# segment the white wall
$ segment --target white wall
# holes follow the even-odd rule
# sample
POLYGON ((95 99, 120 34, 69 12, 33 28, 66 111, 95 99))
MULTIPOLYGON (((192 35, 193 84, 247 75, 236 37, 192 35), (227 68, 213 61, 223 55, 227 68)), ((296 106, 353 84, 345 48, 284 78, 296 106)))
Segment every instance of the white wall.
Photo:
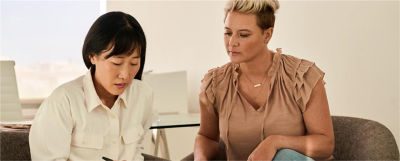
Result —
MULTIPOLYGON (((353 116, 375 120, 387 126, 396 137, 398 146, 400 142, 400 132, 399 81, 400 77, 399 64, 399 46, 400 42, 399 23, 399 1, 281 1, 281 8, 278 12, 274 35, 269 48, 276 48, 281 47, 285 53, 295 56, 315 61, 320 68, 326 72, 325 81, 332 115, 353 116)), ((198 97, 201 77, 211 68, 222 65, 229 60, 224 51, 223 42, 223 15, 224 1, 108 1, 107 5, 107 11, 121 10, 132 14, 142 25, 147 36, 148 44, 148 54, 146 68, 151 69, 155 72, 164 72, 178 70, 188 70, 189 106, 189 112, 199 112, 198 97)), ((177 159, 184 154, 171 155, 177 159)))
POLYGON ((197 99, 200 86, 200 81, 206 72, 213 67, 226 63, 229 59, 225 54, 223 44, 223 13, 224 1, 211 2, 209 1, 201 2, 203 1, 108 1, 107 8, 108 11, 118 10, 127 12, 133 15, 141 24, 146 34, 148 43, 146 63, 145 68, 154 72, 165 72, 179 70, 184 70, 188 71, 189 104, 191 112, 199 112, 199 107, 197 99))

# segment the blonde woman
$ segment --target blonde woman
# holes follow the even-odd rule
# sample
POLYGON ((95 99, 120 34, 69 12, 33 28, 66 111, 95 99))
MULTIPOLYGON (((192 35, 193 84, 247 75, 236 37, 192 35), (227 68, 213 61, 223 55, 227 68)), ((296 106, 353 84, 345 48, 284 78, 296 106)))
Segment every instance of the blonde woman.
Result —
POLYGON ((279 2, 272 0, 230 0, 227 5, 225 13, 225 47, 231 61, 223 66, 212 69, 205 75, 202 84, 201 92, 199 97, 201 109, 201 125, 195 143, 194 160, 214 160, 218 152, 220 138, 225 148, 225 153, 228 160, 317 160, 330 158, 334 148, 334 134, 323 80, 324 74, 314 63, 288 55, 282 54, 281 48, 273 51, 268 48, 268 44, 273 34, 274 29, 275 13, 279 8, 279 2))

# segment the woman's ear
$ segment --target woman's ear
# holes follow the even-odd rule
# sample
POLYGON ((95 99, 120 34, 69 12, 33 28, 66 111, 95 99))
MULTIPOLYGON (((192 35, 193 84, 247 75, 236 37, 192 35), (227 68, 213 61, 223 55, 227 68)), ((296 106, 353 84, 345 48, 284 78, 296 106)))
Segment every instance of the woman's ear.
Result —
POLYGON ((91 64, 96 64, 97 59, 96 58, 95 54, 91 54, 90 53, 89 58, 91 62, 91 64))
POLYGON ((273 34, 273 27, 271 27, 269 28, 264 30, 264 43, 267 44, 268 44, 273 34))

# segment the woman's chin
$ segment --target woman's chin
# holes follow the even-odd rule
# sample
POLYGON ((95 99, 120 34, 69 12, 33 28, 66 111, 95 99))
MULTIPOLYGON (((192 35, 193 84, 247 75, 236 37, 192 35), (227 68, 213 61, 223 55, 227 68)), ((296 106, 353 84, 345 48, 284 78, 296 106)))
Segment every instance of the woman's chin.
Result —
POLYGON ((235 64, 239 64, 240 63, 244 61, 242 60, 234 57, 230 57, 231 63, 235 64))
POLYGON ((111 93, 113 95, 120 95, 124 92, 125 88, 124 89, 116 88, 114 89, 113 89, 110 91, 108 92, 111 93))

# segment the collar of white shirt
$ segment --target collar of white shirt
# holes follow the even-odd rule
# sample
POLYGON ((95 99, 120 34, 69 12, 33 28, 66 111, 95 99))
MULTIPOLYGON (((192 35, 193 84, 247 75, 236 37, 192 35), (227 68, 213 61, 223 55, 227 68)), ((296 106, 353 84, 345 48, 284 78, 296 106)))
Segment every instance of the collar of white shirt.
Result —
MULTIPOLYGON (((96 91, 93 83, 92 76, 90 70, 86 73, 86 74, 83 79, 83 84, 85 99, 86 107, 88 111, 89 112, 90 112, 94 109, 100 105, 103 105, 96 91)), ((117 102, 120 103, 120 106, 126 108, 127 108, 127 92, 129 88, 130 90, 130 85, 128 85, 128 86, 122 94, 117 98, 117 102)))

